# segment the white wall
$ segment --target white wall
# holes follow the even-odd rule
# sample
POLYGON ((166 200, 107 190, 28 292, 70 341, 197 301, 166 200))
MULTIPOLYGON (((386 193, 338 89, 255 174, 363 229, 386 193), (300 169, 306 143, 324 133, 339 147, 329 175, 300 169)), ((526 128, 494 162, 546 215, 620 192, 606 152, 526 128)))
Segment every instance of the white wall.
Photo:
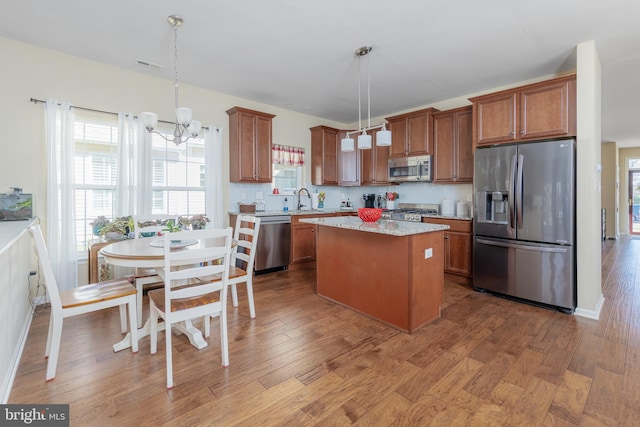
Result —
POLYGON ((578 308, 575 313, 588 317, 598 318, 604 299, 601 288, 601 218, 600 214, 601 204, 601 175, 598 168, 601 164, 601 68, 594 41, 579 44, 577 48, 577 165, 576 177, 577 183, 577 276, 578 308))

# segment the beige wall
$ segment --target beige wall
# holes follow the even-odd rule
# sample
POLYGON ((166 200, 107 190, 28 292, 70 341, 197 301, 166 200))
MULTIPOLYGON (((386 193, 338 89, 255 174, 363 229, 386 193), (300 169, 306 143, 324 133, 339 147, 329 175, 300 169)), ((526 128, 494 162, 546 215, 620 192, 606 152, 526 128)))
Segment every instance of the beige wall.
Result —
MULTIPOLYGON (((16 186, 34 194, 34 213, 44 219, 45 215, 46 181, 46 153, 44 141, 43 106, 29 101, 31 97, 41 99, 53 98, 68 101, 73 105, 114 112, 123 111, 137 113, 144 111, 154 111, 164 120, 173 120, 173 84, 171 80, 117 68, 48 50, 0 38, 0 51, 3 57, 11 59, 3 61, 0 103, 0 118, 4 132, 1 144, 2 152, 0 159, 0 193, 8 192, 10 186, 16 186)), ((181 84, 180 98, 183 105, 193 108, 195 118, 206 124, 224 128, 224 142, 223 177, 228 178, 228 117, 225 111, 235 105, 275 114, 273 122, 273 135, 275 143, 303 147, 310 151, 310 127, 322 124, 341 128, 343 124, 266 105, 187 85, 181 84)), ((224 194, 225 206, 228 205, 228 194, 224 194)), ((306 172, 310 177, 310 163, 306 172)))
POLYGON ((615 142, 603 143, 601 147, 602 175, 602 183, 601 204, 602 208, 606 210, 606 234, 607 238, 617 238, 619 235, 619 217, 618 213, 619 199, 618 185, 619 179, 618 168, 618 148, 615 142))

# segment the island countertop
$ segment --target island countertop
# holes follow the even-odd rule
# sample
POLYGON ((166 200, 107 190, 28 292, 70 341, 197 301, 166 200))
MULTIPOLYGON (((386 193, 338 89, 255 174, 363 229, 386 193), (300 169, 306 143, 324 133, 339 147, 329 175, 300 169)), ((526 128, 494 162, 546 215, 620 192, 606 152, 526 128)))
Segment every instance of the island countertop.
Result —
POLYGON ((343 216, 341 217, 307 218, 300 219, 300 222, 345 229, 397 236, 407 236, 438 231, 442 231, 451 228, 447 225, 405 221, 385 220, 381 219, 376 222, 363 222, 360 218, 351 216, 343 216))

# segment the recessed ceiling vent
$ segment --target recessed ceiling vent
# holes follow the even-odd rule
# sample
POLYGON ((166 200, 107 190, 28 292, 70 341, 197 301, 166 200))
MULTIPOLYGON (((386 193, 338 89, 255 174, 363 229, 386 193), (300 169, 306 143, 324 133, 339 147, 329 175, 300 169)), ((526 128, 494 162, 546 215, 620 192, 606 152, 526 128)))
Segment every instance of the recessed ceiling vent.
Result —
POLYGON ((156 70, 160 70, 164 68, 164 66, 148 61, 140 59, 136 59, 135 61, 136 65, 150 69, 156 70))

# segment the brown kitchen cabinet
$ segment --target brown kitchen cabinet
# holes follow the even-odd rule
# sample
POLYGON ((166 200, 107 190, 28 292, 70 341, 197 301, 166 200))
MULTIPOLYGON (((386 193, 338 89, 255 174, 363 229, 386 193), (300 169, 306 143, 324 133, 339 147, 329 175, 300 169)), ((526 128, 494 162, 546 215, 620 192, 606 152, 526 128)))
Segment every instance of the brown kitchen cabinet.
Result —
POLYGON ((301 218, 312 218, 338 216, 351 215, 351 212, 337 213, 298 215, 291 215, 291 241, 290 264, 301 264, 316 261, 316 225, 300 222, 301 218))
POLYGON ((422 222, 428 223, 448 225, 450 229, 444 231, 444 242, 445 264, 444 269, 446 274, 447 273, 466 278, 471 278, 472 274, 472 247, 473 243, 472 228, 472 222, 468 220, 423 217, 422 222))
POLYGON ((556 137, 576 136, 576 75, 572 75, 485 95, 469 99, 473 104, 473 136, 474 146, 490 145, 494 144, 534 140, 556 137))
POLYGON ((439 111, 433 108, 429 108, 387 118, 392 135, 392 143, 389 154, 389 158, 399 158, 417 155, 428 155, 433 153, 432 133, 433 131, 433 119, 432 114, 439 111))
POLYGON ((368 149, 360 150, 362 158, 361 161, 361 185, 382 185, 389 184, 389 170, 388 163, 390 147, 388 146, 376 146, 376 134, 377 130, 373 130, 366 132, 372 136, 372 148, 368 149))
POLYGON ((434 171, 433 182, 438 183, 472 183, 473 175, 472 106, 468 106, 451 110, 434 113, 434 171))
POLYGON ((360 185, 360 155, 357 149, 351 152, 342 152, 340 141, 347 132, 321 125, 311 128, 311 147, 312 175, 311 180, 313 185, 326 185, 355 186, 360 185))
POLYGON ((234 107, 226 111, 229 116, 229 138, 230 182, 255 183, 272 183, 272 120, 275 115, 238 107, 234 107))

